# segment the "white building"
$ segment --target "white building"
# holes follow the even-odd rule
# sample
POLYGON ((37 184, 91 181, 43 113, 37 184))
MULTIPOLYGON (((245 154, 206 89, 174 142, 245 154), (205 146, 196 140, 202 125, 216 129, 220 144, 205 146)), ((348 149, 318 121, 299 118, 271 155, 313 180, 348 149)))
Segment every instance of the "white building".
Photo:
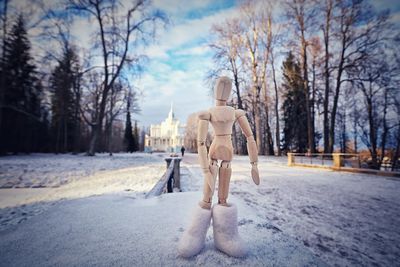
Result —
POLYGON ((145 151, 148 152, 158 151, 169 152, 180 152, 181 147, 183 146, 184 140, 185 126, 180 124, 179 120, 176 119, 173 112, 173 107, 171 104, 171 108, 167 118, 160 124, 152 125, 150 127, 150 135, 145 135, 145 151))

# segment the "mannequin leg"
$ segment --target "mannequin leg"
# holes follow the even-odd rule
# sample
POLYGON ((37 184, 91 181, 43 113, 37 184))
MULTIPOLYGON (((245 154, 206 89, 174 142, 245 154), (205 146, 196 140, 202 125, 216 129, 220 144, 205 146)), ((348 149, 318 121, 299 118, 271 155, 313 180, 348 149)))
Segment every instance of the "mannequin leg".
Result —
POLYGON ((219 178, 218 199, 218 203, 221 205, 227 206, 227 202, 226 201, 228 197, 229 191, 229 186, 231 175, 232 170, 231 172, 230 162, 228 161, 223 161, 219 169, 219 178))
POLYGON ((179 254, 183 257, 191 257, 198 254, 201 251, 205 244, 205 240, 208 228, 210 224, 211 218, 211 209, 212 199, 214 192, 215 187, 215 183, 218 172, 218 164, 217 160, 210 160, 208 168, 203 170, 204 174, 203 199, 195 209, 193 214, 191 223, 185 231, 182 237, 179 242, 178 246, 178 250, 179 254))
POLYGON ((235 205, 231 203, 227 204, 227 200, 229 192, 229 186, 231 175, 230 161, 223 161, 220 166, 219 173, 218 204, 213 206, 212 214, 213 226, 214 240, 216 248, 229 255, 235 257, 242 257, 246 255, 247 249, 245 244, 239 235, 238 228, 237 209, 235 205))
POLYGON ((205 174, 203 189, 203 200, 199 202, 200 207, 204 208, 205 209, 211 209, 212 199, 214 193, 216 177, 218 173, 218 164, 217 160, 210 160, 210 167, 211 177, 210 174, 205 174))

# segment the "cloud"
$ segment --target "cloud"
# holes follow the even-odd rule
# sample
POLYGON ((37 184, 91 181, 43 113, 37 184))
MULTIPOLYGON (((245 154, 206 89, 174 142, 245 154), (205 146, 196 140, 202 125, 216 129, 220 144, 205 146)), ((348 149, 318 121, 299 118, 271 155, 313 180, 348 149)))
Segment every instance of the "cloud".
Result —
POLYGON ((140 102, 142 113, 138 118, 141 125, 147 125, 159 123, 167 116, 171 104, 173 101, 176 116, 184 123, 188 115, 194 112, 208 108, 212 104, 212 100, 209 95, 209 88, 205 87, 203 82, 204 70, 208 68, 207 62, 193 62, 193 64, 189 65, 187 71, 175 70, 166 64, 162 66, 154 66, 151 72, 146 73, 142 78, 138 86, 143 89, 144 96, 140 102))
POLYGON ((211 52, 211 49, 206 45, 202 45, 198 46, 192 47, 186 49, 182 49, 175 52, 174 54, 180 56, 199 56, 204 55, 211 52))
POLYGON ((190 1, 174 0, 154 0, 153 3, 155 7, 160 9, 164 11, 169 15, 175 17, 186 13, 192 10, 203 8, 208 6, 213 2, 215 1, 211 0, 194 0, 190 1))
POLYGON ((203 43, 207 40, 210 29, 213 24, 223 21, 229 17, 235 16, 237 13, 237 8, 231 8, 211 14, 211 15, 193 19, 187 19, 177 25, 170 25, 165 31, 160 34, 158 43, 147 48, 146 51, 150 51, 149 56, 153 56, 155 58, 166 58, 166 56, 170 50, 175 50, 182 49, 186 45, 199 45, 199 43, 203 43))

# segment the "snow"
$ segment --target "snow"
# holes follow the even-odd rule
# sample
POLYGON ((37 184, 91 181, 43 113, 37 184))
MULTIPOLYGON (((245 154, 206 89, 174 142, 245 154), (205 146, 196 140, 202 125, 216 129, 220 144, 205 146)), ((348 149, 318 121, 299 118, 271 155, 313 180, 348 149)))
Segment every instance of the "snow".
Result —
POLYGON ((141 165, 159 161, 165 155, 159 154, 154 154, 136 153, 132 154, 126 153, 117 153, 110 157, 108 153, 99 153, 94 157, 89 157, 82 154, 77 155, 65 154, 36 154, 0 157, 0 188, 30 188, 57 187, 75 180, 83 178, 100 171, 112 170, 141 165))
POLYGON ((322 261, 314 257, 310 251, 301 244, 288 237, 283 233, 267 226, 268 222, 261 222, 255 218, 251 211, 247 211, 245 204, 235 197, 231 198, 238 204, 239 214, 239 230, 250 249, 249 255, 244 259, 229 257, 214 248, 212 226, 207 234, 205 247, 198 256, 187 259, 178 256, 177 245, 189 220, 191 211, 196 206, 201 194, 197 192, 181 193, 164 195, 150 199, 132 199, 126 194, 118 195, 112 194, 60 202, 40 216, 36 216, 25 223, 10 228, 0 233, 0 266, 140 266, 326 266, 322 261))
POLYGON ((326 263, 339 266, 368 266, 373 265, 396 266, 400 258, 400 180, 386 177, 297 167, 286 167, 286 158, 260 157, 261 185, 257 186, 251 181, 249 158, 236 156, 232 164, 233 171, 229 201, 238 205, 239 232, 255 251, 245 260, 229 258, 213 248, 211 229, 207 236, 206 248, 200 255, 188 260, 177 258, 176 245, 189 221, 191 212, 201 197, 202 177, 195 155, 189 154, 183 159, 181 184, 183 193, 174 193, 147 200, 143 199, 144 193, 149 191, 165 170, 164 155, 130 154, 115 154, 111 163, 108 156, 90 157, 66 155, 51 155, 36 154, 22 157, 17 156, 0 158, 0 183, 4 179, 14 180, 13 175, 22 173, 20 167, 30 170, 23 175, 23 181, 41 180, 41 174, 45 176, 50 185, 60 177, 69 177, 66 183, 56 188, 26 188, 0 189, 0 251, 9 247, 1 258, 16 254, 12 249, 23 248, 21 241, 33 237, 34 243, 27 245, 26 252, 31 252, 32 262, 49 259, 48 264, 65 261, 65 265, 80 265, 66 256, 67 252, 75 252, 77 246, 105 246, 93 247, 91 251, 98 250, 106 254, 77 252, 92 265, 100 264, 107 256, 111 257, 109 265, 134 265, 146 260, 157 265, 189 266, 194 265, 274 265, 281 266, 296 265, 300 266, 326 263), (72 232, 71 243, 48 244, 50 237, 44 237, 48 231, 58 231, 58 237, 69 226, 72 232), (52 249, 59 251, 62 247, 67 250, 55 260, 51 253, 52 249), (42 254, 35 255, 34 246, 47 246, 42 254), (67 219, 67 223, 57 222, 59 217, 67 219), (102 236, 110 231, 111 240, 102 236), (45 229, 38 229, 42 222, 46 224, 45 229), (130 255, 144 255, 136 259, 130 255), (149 244, 150 240, 157 241, 154 245, 149 244), (68 218, 62 216, 63 212, 67 212, 68 218), (127 242, 132 246, 121 246, 127 242), (114 248, 121 245, 120 251, 114 248), (103 248, 109 246, 110 252, 103 248), (166 231, 159 236, 159 231, 166 231))
MULTIPOLYGON (((250 174, 250 165, 247 157, 240 157, 236 156, 232 163, 232 175, 230 187, 230 194, 241 199, 260 221, 264 220, 277 229, 294 238, 306 246, 316 255, 329 264, 341 266, 355 265, 359 266, 374 265, 393 266, 399 263, 400 257, 400 202, 400 179, 372 175, 330 171, 329 170, 299 167, 288 167, 284 158, 272 157, 260 157, 259 169, 261 176, 261 184, 257 187, 252 181, 250 174)), ((200 175, 201 171, 198 167, 196 160, 191 160, 190 171, 195 175, 200 175)))

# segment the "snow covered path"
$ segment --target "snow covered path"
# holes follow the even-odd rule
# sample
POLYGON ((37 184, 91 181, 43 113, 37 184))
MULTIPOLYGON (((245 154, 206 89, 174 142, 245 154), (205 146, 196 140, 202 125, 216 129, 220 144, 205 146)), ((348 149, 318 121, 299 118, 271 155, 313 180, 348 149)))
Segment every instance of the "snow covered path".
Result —
MULTIPOLYGON (((259 187, 253 184, 250 174, 250 165, 247 157, 235 157, 232 165, 231 194, 244 201, 259 219, 268 222, 310 248, 312 252, 331 265, 344 266, 399 266, 400 258, 400 180, 372 175, 347 173, 297 167, 287 167, 285 162, 282 158, 260 157, 259 167, 261 176, 261 183, 259 187)), ((188 155, 185 160, 193 173, 201 174, 197 164, 195 155, 188 155)), ((191 189, 200 191, 200 187, 191 189)))

